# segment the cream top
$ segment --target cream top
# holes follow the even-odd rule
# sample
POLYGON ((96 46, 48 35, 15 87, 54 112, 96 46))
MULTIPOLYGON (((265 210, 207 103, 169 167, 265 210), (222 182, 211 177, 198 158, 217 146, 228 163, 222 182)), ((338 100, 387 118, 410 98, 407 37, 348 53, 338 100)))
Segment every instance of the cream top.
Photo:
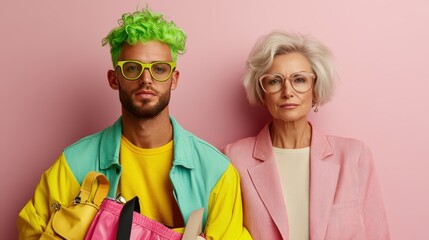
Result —
POLYGON ((310 164, 310 147, 295 149, 285 149, 273 147, 273 150, 278 168, 281 183, 286 206, 289 226, 289 239, 309 240, 309 210, 310 164))

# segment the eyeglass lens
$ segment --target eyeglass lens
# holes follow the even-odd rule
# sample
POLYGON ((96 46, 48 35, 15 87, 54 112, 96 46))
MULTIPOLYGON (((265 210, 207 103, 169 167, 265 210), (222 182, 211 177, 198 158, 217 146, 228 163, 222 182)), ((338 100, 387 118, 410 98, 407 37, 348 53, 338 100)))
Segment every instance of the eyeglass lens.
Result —
MULTIPOLYGON (((313 79, 314 74, 303 72, 295 73, 290 76, 289 80, 293 89, 298 92, 307 92, 312 87, 313 79)), ((268 93, 274 93, 279 91, 284 88, 285 80, 282 75, 276 74, 267 74, 260 79, 261 84, 264 91, 268 93)))

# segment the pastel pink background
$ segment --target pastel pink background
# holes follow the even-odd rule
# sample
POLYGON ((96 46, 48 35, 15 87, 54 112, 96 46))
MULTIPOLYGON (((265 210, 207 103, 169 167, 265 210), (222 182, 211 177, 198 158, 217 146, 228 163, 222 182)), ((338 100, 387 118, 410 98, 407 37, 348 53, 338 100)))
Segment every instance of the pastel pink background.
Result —
MULTIPOLYGON (((188 33, 187 53, 179 59, 178 68, 181 72, 179 85, 172 95, 171 112, 183 126, 218 147, 237 139, 257 133, 269 118, 264 110, 247 104, 241 81, 245 60, 257 37, 276 29, 309 33, 327 44, 335 55, 338 74, 340 78, 335 98, 316 114, 311 114, 312 122, 329 133, 357 138, 367 143, 372 149, 390 224, 392 239, 429 239, 429 164, 427 155, 429 130, 427 98, 428 94, 429 16, 429 4, 423 0, 394 1, 380 0, 347 1, 339 0, 313 1, 308 0, 294 1, 265 0, 261 1, 237 0, 199 1, 184 0, 178 1, 156 0, 147 2, 152 10, 162 12, 188 33)), ((52 164, 63 148, 82 137, 100 130, 114 122, 121 112, 117 94, 107 84, 106 73, 111 67, 108 47, 101 47, 101 40, 115 24, 122 13, 135 10, 138 4, 144 7, 146 2, 134 0, 85 0, 63 1, 53 0, 23 1, 1 0, 0 7, 0 59, 1 77, 0 98, 1 113, 0 132, 1 172, 0 177, 1 239, 15 239, 17 235, 15 220, 19 211, 30 198, 41 174, 52 164)))

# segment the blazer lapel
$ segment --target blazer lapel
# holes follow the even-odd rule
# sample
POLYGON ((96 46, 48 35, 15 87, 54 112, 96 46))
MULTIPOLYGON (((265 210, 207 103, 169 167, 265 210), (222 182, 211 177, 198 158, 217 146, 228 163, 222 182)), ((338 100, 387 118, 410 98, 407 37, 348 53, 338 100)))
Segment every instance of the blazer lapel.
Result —
POLYGON ((269 130, 269 123, 257 136, 253 155, 255 159, 259 160, 262 162, 247 170, 257 191, 264 204, 277 227, 283 239, 288 239, 288 227, 287 214, 281 187, 280 179, 278 174, 276 164, 272 150, 272 145, 269 130))
POLYGON ((312 134, 310 158, 311 159, 310 164, 310 239, 324 239, 326 232, 330 214, 331 207, 334 201, 337 183, 340 167, 337 163, 331 162, 329 160, 329 156, 333 155, 333 150, 328 141, 326 136, 317 132, 313 127, 312 134))

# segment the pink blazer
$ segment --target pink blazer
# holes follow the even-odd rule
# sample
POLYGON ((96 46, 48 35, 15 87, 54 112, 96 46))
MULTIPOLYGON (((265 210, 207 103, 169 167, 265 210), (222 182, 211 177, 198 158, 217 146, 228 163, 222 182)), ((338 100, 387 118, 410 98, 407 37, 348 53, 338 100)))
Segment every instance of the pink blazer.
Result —
MULTIPOLYGON (((359 141, 352 139, 325 135, 318 132, 313 126, 310 154, 310 239, 314 240, 329 239, 336 239, 340 240, 351 239, 380 240, 390 239, 387 220, 375 170, 370 151, 366 145, 359 141)), ((289 239, 288 218, 281 187, 280 178, 277 172, 269 130, 268 123, 257 136, 243 139, 226 146, 223 150, 240 173, 244 208, 244 223, 254 239, 263 240, 289 239)))

